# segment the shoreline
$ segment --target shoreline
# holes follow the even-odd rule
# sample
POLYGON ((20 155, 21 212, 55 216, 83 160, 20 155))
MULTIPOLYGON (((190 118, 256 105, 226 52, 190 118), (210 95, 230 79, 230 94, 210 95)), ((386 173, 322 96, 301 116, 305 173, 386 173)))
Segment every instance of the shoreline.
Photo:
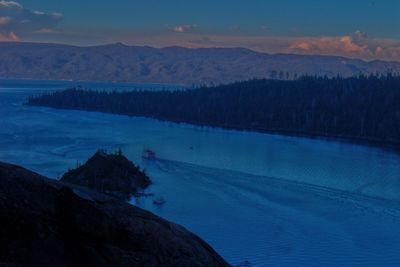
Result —
POLYGON ((206 123, 201 123, 190 121, 180 121, 163 118, 152 116, 139 116, 121 113, 117 113, 109 112, 93 109, 78 108, 58 107, 47 105, 37 105, 26 102, 22 105, 36 107, 42 107, 63 110, 70 110, 92 112, 97 112, 107 114, 141 118, 147 118, 163 122, 167 122, 177 124, 185 124, 198 127, 210 127, 216 129, 230 130, 242 132, 256 133, 285 136, 290 137, 298 137, 328 141, 334 141, 342 143, 362 145, 365 146, 383 149, 400 155, 400 144, 391 142, 391 143, 375 140, 351 137, 347 136, 336 136, 317 133, 312 133, 300 132, 285 130, 274 129, 256 128, 242 127, 231 125, 226 125, 206 123))

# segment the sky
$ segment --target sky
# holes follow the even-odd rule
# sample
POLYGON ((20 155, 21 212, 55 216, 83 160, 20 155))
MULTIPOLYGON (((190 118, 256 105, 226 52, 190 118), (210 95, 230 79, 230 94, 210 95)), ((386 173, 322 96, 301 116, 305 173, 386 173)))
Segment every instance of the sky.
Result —
POLYGON ((243 47, 266 53, 285 53, 337 55, 368 60, 379 59, 400 61, 400 0, 245 0, 112 0, 14 0, 0 0, 0 41, 21 41, 62 43, 86 46, 120 42, 130 45, 145 45, 157 47, 173 46, 198 47, 243 47))

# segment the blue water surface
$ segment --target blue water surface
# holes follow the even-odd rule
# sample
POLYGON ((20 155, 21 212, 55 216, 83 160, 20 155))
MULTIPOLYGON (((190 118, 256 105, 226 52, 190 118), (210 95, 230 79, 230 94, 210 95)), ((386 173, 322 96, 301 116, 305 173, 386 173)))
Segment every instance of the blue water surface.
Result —
POLYGON ((163 122, 151 119, 90 112, 24 106, 27 97, 45 92, 78 86, 89 88, 112 90, 144 89, 149 90, 178 90, 186 87, 175 85, 155 85, 15 80, 0 80, 0 160, 18 164, 55 179, 78 162, 83 162, 100 148, 112 151, 122 148, 129 158, 146 169, 155 184, 148 190, 167 200, 163 206, 154 206, 151 198, 142 198, 130 202, 186 227, 206 240, 225 258, 234 265, 247 260, 255 266, 400 266, 400 154, 383 149, 334 141, 235 131, 163 122), (153 148, 157 153, 158 159, 154 161, 142 161, 141 152, 144 146, 153 148))

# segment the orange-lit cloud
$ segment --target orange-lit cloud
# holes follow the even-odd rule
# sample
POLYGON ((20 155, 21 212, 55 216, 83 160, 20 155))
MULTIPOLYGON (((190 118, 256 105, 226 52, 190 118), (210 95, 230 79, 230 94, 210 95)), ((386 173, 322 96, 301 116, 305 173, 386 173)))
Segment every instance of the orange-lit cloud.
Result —
POLYGON ((395 46, 391 47, 384 48, 380 47, 377 47, 375 51, 376 56, 379 58, 390 60, 400 60, 400 46, 395 46))
POLYGON ((310 54, 338 55, 348 56, 354 56, 366 58, 372 56, 372 54, 367 44, 356 44, 351 36, 343 36, 341 37, 333 37, 311 38, 301 38, 293 43, 286 51, 291 53, 310 54))
POLYGON ((15 35, 16 34, 12 32, 6 35, 7 34, 4 34, 0 33, 0 42, 4 42, 9 41, 7 42, 14 41, 19 41, 19 38, 15 35))

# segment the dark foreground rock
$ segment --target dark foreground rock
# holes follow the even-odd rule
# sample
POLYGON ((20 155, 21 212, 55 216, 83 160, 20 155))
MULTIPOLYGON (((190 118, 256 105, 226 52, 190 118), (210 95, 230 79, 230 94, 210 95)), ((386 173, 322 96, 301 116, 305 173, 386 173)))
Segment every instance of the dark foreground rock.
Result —
POLYGON ((0 266, 138 266, 142 267, 151 266, 229 266, 226 262, 208 245, 198 237, 180 226, 162 219, 148 212, 104 195, 49 179, 14 165, 0 163, 0 266))
POLYGON ((97 191, 123 199, 126 199, 149 186, 151 182, 148 176, 141 170, 124 156, 121 151, 114 154, 99 150, 84 164, 64 174, 61 181, 83 186, 93 189, 97 191))

